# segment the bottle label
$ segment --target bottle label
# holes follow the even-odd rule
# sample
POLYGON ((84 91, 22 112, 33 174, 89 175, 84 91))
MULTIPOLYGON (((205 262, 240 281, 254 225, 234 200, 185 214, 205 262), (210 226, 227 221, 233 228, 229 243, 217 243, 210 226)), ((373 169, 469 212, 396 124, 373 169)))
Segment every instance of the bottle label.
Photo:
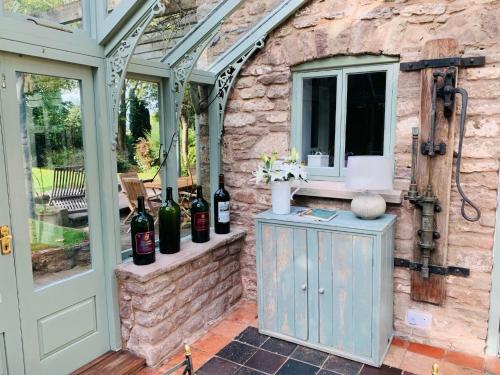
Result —
POLYGON ((209 213, 207 212, 198 212, 194 213, 194 229, 197 231, 205 231, 209 229, 209 213))
POLYGON ((219 202, 218 205, 218 221, 221 223, 229 223, 230 221, 230 203, 228 202, 219 202))
POLYGON ((135 236, 136 249, 136 253, 141 255, 154 253, 155 249, 155 242, 154 233, 153 231, 149 231, 147 232, 137 233, 135 236))

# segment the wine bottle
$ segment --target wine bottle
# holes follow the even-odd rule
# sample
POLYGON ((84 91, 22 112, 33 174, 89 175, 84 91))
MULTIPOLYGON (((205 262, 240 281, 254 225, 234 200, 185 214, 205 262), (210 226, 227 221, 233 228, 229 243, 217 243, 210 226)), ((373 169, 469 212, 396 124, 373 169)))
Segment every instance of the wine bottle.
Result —
POLYGON ((191 227, 192 241, 196 243, 202 243, 210 241, 210 227, 209 208, 209 204, 203 197, 202 190, 202 186, 198 185, 196 188, 196 198, 192 201, 191 210, 191 227))
POLYGON ((180 207, 173 199, 172 188, 167 186, 167 193, 166 200, 159 209, 159 232, 160 252, 164 254, 173 254, 180 251, 180 228, 181 222, 180 207))
POLYGON ((140 195, 137 199, 137 212, 131 220, 131 233, 133 253, 133 262, 137 265, 146 265, 155 262, 155 243, 154 222, 153 217, 145 211, 144 197, 140 195))
POLYGON ((224 187, 224 175, 220 173, 219 178, 219 187, 214 196, 213 204, 214 208, 214 225, 215 233, 220 234, 226 234, 230 232, 230 195, 224 187))

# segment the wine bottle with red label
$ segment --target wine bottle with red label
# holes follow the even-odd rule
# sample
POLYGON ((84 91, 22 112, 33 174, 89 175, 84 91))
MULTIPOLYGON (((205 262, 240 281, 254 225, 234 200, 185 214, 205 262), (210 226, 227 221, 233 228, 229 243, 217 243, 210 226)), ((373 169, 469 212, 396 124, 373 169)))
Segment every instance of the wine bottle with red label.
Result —
POLYGON ((202 243, 210 241, 210 217, 209 204, 203 197, 202 186, 198 185, 196 189, 196 198, 192 201, 191 210, 191 229, 192 241, 196 243, 202 243))
POLYGON ((131 234, 133 254, 133 262, 137 265, 146 265, 155 262, 155 242, 154 219, 145 209, 144 198, 143 196, 139 196, 137 200, 137 212, 131 220, 131 234))
POLYGON ((230 232, 230 196, 224 186, 224 175, 220 173, 219 178, 219 189, 215 192, 213 201, 214 209, 214 227, 215 233, 220 234, 226 234, 230 232))

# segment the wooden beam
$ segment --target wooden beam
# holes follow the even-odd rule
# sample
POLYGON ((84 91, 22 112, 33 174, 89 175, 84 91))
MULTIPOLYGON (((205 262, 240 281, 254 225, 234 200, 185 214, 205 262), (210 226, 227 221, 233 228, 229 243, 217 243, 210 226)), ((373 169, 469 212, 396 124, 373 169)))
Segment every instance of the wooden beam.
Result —
MULTIPOLYGON (((443 210, 435 215, 435 228, 440 234, 440 238, 435 241, 436 246, 431 255, 431 264, 440 265, 446 265, 447 259, 447 248, 451 187, 453 155, 456 121, 455 109, 450 119, 444 118, 442 100, 438 100, 436 110, 437 123, 436 130, 436 143, 444 142, 447 146, 447 151, 445 155, 437 155, 431 158, 418 152, 417 166, 417 183, 420 193, 424 192, 430 182, 443 210)), ((411 277, 411 298, 416 301, 421 301, 441 305, 446 298, 445 277, 433 274, 427 279, 422 278, 420 273, 413 271, 411 277)), ((431 128, 432 92, 433 72, 439 70, 445 71, 446 67, 442 69, 425 69, 421 71, 420 143, 428 141, 431 128)), ((427 59, 451 57, 457 57, 460 51, 456 39, 438 39, 429 41, 424 46, 422 58, 427 59)), ((415 233, 414 260, 421 261, 421 251, 417 244, 418 237, 415 233)), ((415 210, 414 217, 414 228, 419 229, 421 225, 421 219, 420 210, 415 210)))

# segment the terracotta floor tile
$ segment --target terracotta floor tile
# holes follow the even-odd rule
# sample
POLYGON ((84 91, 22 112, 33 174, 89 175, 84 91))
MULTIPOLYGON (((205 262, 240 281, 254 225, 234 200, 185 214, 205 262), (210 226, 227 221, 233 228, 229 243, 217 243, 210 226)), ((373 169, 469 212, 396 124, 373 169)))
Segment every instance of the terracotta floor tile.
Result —
POLYGON ((239 304, 235 310, 228 315, 226 319, 228 320, 245 323, 254 325, 257 321, 257 303, 248 301, 244 301, 239 304))
POLYGON ((435 347, 423 344, 415 343, 410 343, 408 347, 409 351, 425 355, 426 356, 434 358, 439 359, 443 358, 445 354, 445 350, 440 348, 435 347))
POLYGON ((497 375, 500 375, 500 358, 492 357, 487 357, 485 361, 486 365, 486 369, 489 373, 497 375))
POLYGON ((416 375, 427 375, 431 374, 432 370, 432 365, 437 362, 435 358, 431 358, 414 352, 407 351, 403 360, 401 367, 404 370, 412 373, 416 375))
POLYGON ((478 375, 483 374, 483 372, 479 370, 472 369, 457 365, 446 361, 442 361, 439 366, 439 370, 440 374, 447 375, 478 375))
POLYGON ((384 363, 385 364, 391 367, 401 368, 404 357, 406 353, 406 349, 398 346, 392 345, 389 350, 385 358, 384 363))
POLYGON ((219 335, 232 339, 236 336, 247 327, 247 324, 229 320, 223 320, 212 328, 211 331, 219 335))
POLYGON ((484 360, 482 357, 474 356, 459 352, 447 351, 444 357, 444 360, 460 366, 466 367, 479 370, 484 370, 484 360))
POLYGON ((213 355, 220 351, 225 346, 230 343, 231 339, 227 337, 217 334, 213 329, 204 336, 191 345, 194 349, 213 355))
POLYGON ((401 347, 406 348, 409 346, 409 342, 405 340, 401 339, 397 337, 394 337, 392 341, 392 345, 401 347))

